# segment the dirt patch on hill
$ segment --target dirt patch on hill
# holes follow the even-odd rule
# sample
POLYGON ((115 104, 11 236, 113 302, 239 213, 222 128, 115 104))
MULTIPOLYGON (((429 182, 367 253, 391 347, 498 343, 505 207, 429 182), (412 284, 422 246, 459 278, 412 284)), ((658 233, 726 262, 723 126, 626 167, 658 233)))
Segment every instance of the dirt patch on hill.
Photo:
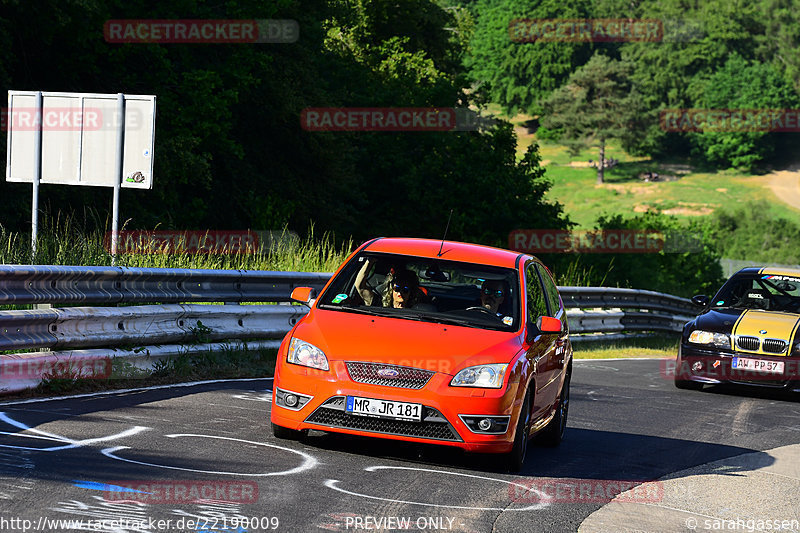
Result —
POLYGON ((615 184, 603 183, 605 184, 596 184, 595 187, 600 188, 612 189, 621 193, 627 193, 637 195, 648 195, 656 192, 656 188, 645 185, 637 185, 615 184))
POLYGON ((699 216, 705 216, 713 213, 717 205, 683 202, 679 202, 678 206, 665 209, 661 209, 658 205, 642 204, 638 204, 634 206, 634 212, 643 213, 652 210, 658 210, 662 213, 668 215, 699 216))
POLYGON ((787 170, 775 171, 766 176, 767 184, 778 199, 796 209, 800 210, 800 172, 796 168, 787 170))

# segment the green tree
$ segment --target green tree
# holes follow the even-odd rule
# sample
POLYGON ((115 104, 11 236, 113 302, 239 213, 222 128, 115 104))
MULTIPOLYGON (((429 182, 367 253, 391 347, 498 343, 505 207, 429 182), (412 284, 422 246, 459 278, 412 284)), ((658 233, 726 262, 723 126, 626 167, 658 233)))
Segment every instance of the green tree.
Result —
MULTIPOLYGON (((539 224, 549 227, 564 223, 559 206, 544 201, 547 182, 537 174, 535 162, 516 163, 513 133, 508 125, 486 131, 425 133, 311 132, 301 128, 300 115, 307 107, 467 107, 470 103, 462 70, 462 45, 471 28, 468 10, 444 8, 432 0, 401 0, 392 4, 381 0, 230 0, 211 4, 198 0, 178 0, 168 3, 151 0, 38 0, 1 0, 0 29, 10 30, 0 36, 0 47, 10 46, 0 57, 0 81, 4 88, 157 95, 154 189, 150 191, 123 191, 121 209, 128 228, 199 229, 279 229, 285 225, 302 234, 314 220, 317 232, 334 231, 340 239, 369 237, 378 234, 439 235, 446 221, 446 202, 456 208, 451 237, 495 243, 504 242, 508 231, 522 225, 539 224), (289 44, 117 44, 104 41, 103 26, 108 19, 180 19, 190 12, 197 19, 295 19, 301 28, 299 41, 289 44)), ((41 204, 54 212, 80 213, 85 206, 104 214, 111 210, 109 189, 43 186, 41 204)), ((26 230, 30 205, 30 185, 0 182, 0 198, 5 199, 0 224, 14 231, 26 230)))
POLYGON ((689 144, 685 135, 678 135, 664 131, 657 118, 660 110, 692 108, 700 95, 701 87, 693 81, 709 76, 721 68, 732 54, 737 52, 747 59, 753 58, 758 34, 763 32, 763 15, 757 2, 746 0, 707 0, 701 1, 663 0, 658 2, 640 2, 637 9, 637 17, 661 20, 665 31, 661 42, 627 42, 620 47, 621 58, 633 65, 632 80, 648 113, 642 117, 647 123, 646 131, 631 140, 625 147, 629 152, 662 156, 689 152, 689 144))
POLYGON ((545 102, 547 113, 543 118, 543 125, 552 130, 560 130, 562 141, 576 151, 578 147, 595 146, 599 148, 599 160, 597 178, 599 184, 604 182, 605 145, 609 139, 627 140, 641 128, 641 98, 632 87, 630 80, 631 65, 597 53, 584 66, 577 69, 562 87, 553 93, 545 102))
POLYGON ((763 62, 768 62, 792 84, 796 90, 800 91, 800 55, 796 52, 800 46, 800 11, 795 0, 761 0, 760 7, 764 28, 754 36, 758 44, 755 53, 763 62))
POLYGON ((475 30, 465 62, 470 77, 489 101, 500 104, 505 112, 512 115, 520 111, 535 115, 542 111, 541 100, 561 85, 575 68, 585 63, 591 55, 591 44, 584 42, 525 42, 525 35, 514 37, 511 22, 521 19, 577 19, 590 17, 591 0, 478 0, 472 9, 476 16, 475 30))
MULTIPOLYGON (((696 77, 692 82, 700 87, 694 89, 700 95, 693 106, 700 109, 721 109, 762 111, 762 117, 770 117, 770 110, 792 109, 800 105, 800 98, 789 83, 771 65, 751 62, 734 53, 723 67, 706 78, 696 77)), ((755 165, 773 156, 781 137, 796 136, 785 132, 771 132, 755 124, 751 131, 724 131, 726 127, 709 126, 705 131, 687 133, 693 153, 713 165, 725 167, 738 167, 752 170, 755 165)))

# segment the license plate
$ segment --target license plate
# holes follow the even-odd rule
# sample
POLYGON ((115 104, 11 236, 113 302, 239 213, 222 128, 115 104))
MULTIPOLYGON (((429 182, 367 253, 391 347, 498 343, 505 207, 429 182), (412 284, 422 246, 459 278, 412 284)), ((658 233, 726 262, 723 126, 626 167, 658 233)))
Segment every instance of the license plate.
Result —
POLYGON ((732 368, 743 370, 780 374, 784 374, 784 362, 769 361, 765 360, 739 357, 734 357, 732 361, 732 368))
POLYGON ((346 404, 346 412, 350 414, 361 416, 368 416, 399 420, 403 420, 421 422, 422 405, 413 403, 348 396, 346 404))

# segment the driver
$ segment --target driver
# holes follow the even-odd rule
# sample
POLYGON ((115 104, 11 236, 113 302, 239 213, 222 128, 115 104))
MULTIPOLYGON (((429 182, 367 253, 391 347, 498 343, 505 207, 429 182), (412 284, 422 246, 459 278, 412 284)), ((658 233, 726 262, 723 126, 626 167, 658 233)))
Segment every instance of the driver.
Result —
POLYGON ((481 306, 499 317, 503 314, 499 312, 499 307, 503 303, 508 292, 507 287, 505 282, 501 280, 485 280, 482 285, 480 295, 481 306))

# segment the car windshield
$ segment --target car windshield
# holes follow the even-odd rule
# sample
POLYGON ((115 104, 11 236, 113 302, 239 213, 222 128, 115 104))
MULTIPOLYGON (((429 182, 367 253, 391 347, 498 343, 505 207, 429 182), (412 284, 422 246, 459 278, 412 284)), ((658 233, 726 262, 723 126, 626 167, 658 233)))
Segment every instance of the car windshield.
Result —
POLYGON ((712 306, 716 308, 729 307, 744 309, 754 309, 800 313, 800 277, 777 275, 755 274, 747 274, 733 277, 722 287, 712 302, 712 306))
POLYGON ((515 269, 394 254, 362 253, 350 261, 320 297, 319 308, 346 312, 365 313, 415 320, 459 325, 471 327, 512 331, 518 327, 520 314, 519 283, 515 269))

